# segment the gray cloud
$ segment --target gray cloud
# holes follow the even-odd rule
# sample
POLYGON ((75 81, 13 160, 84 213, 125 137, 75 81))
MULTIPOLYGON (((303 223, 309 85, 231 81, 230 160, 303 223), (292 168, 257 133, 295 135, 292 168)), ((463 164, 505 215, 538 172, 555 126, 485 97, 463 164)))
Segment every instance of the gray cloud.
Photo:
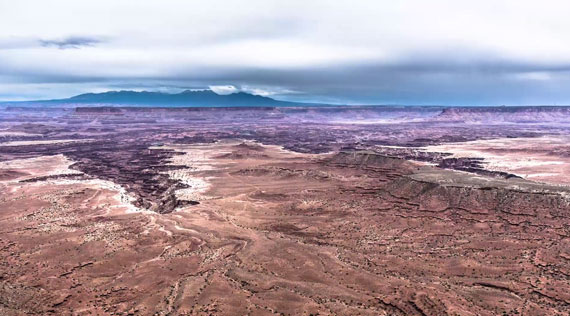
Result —
POLYGON ((216 85, 233 85, 245 91, 269 91, 273 97, 290 100, 320 102, 360 104, 434 104, 467 105, 570 104, 570 98, 566 87, 570 85, 570 69, 562 65, 554 67, 537 64, 490 64, 457 66, 451 67, 446 63, 440 68, 438 63, 420 63, 411 64, 387 65, 375 63, 351 65, 342 65, 323 67, 308 67, 293 69, 259 69, 247 67, 206 67, 193 71, 185 71, 157 76, 116 76, 111 78, 107 76, 88 76, 57 73, 43 74, 27 74, 22 78, 24 83, 52 85, 60 98, 69 95, 64 92, 71 87, 80 87, 86 91, 94 90, 119 89, 155 90, 175 92, 186 89, 196 89, 216 85))
POLYGON ((59 40, 39 40, 40 46, 49 47, 56 47, 60 49, 77 49, 82 47, 86 47, 93 46, 97 44, 102 42, 102 40, 98 38, 82 36, 72 36, 59 40))
POLYGON ((196 1, 178 0, 118 1, 106 0, 84 2, 65 0, 44 1, 20 0, 0 9, 0 96, 20 95, 22 99, 64 97, 80 92, 110 89, 137 89, 171 91, 187 88, 233 85, 243 90, 293 100, 345 103, 484 104, 570 103, 570 91, 566 88, 570 82, 570 21, 564 13, 570 11, 570 1, 546 0, 540 3, 530 0, 484 0, 473 2, 450 0, 403 0, 399 1, 363 0, 357 3, 347 0, 274 0, 196 1), (42 15, 29 14, 30 5, 42 15), (98 34, 98 36, 69 36, 73 34, 98 34))

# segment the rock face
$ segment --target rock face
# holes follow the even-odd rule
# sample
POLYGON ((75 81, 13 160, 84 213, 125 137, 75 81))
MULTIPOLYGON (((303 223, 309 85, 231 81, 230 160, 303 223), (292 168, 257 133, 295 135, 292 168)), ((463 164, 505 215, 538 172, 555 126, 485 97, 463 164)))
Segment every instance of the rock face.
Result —
POLYGON ((525 182, 511 182, 507 180, 496 180, 486 179, 487 183, 483 186, 470 182, 471 176, 458 174, 454 175, 446 175, 450 178, 454 176, 464 178, 456 183, 438 183, 430 178, 425 178, 421 174, 401 178, 386 187, 386 191, 389 195, 405 199, 412 205, 417 205, 419 210, 431 212, 441 212, 449 210, 467 210, 475 212, 483 212, 489 219, 498 217, 505 218, 512 218, 516 220, 524 220, 538 225, 539 223, 555 225, 558 218, 567 216, 570 208, 570 200, 567 195, 569 191, 563 188, 559 189, 553 186, 551 190, 538 190, 534 186, 525 187, 525 182))
POLYGON ((403 159, 390 157, 369 151, 356 151, 352 152, 348 151, 343 151, 331 157, 330 161, 332 164, 344 166, 348 166, 367 169, 380 168, 396 169, 396 168, 404 170, 414 168, 411 164, 403 159))
MULTIPOLYGON (((186 205, 190 202, 176 199, 175 190, 187 188, 188 186, 169 177, 166 171, 187 168, 187 166, 177 166, 169 163, 171 157, 177 154, 173 151, 159 149, 149 149, 150 143, 135 141, 126 138, 121 142, 107 140, 103 141, 85 142, 74 144, 49 144, 31 147, 16 147, 6 149, 13 155, 53 155, 62 153, 75 162, 70 168, 80 171, 93 178, 111 181, 121 186, 135 197, 134 206, 160 213, 168 213, 180 206, 186 205)), ((58 175, 49 178, 60 178, 64 175, 58 175)), ((28 181, 43 180, 47 179, 29 179, 28 181)))
POLYGON ((69 152, 68 156, 76 162, 72 168, 101 179, 111 181, 120 185, 136 197, 135 206, 160 213, 168 213, 187 203, 177 200, 174 192, 179 189, 187 188, 188 186, 169 177, 164 171, 186 168, 186 166, 174 166, 168 164, 169 160, 175 153, 171 151, 156 149, 148 149, 148 145, 137 145, 129 144, 120 146, 105 144, 101 144, 91 147, 69 152))

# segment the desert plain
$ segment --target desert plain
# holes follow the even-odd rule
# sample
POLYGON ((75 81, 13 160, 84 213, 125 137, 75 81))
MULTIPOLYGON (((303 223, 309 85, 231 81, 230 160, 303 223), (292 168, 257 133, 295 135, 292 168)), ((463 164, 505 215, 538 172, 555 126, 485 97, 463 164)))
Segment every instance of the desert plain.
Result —
POLYGON ((570 111, 566 108, 501 108, 471 109, 344 107, 334 108, 252 108, 186 109, 80 107, 32 111, 6 107, 0 117, 0 315, 496 315, 568 315, 570 311, 570 143, 570 111))

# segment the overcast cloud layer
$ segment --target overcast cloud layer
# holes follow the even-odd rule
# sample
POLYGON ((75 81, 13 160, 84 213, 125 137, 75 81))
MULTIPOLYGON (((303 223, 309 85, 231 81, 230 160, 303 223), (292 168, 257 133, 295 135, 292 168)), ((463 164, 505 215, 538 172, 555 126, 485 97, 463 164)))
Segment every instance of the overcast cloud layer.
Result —
POLYGON ((177 92, 186 89, 212 89, 219 93, 229 93, 240 90, 286 100, 359 104, 434 104, 467 105, 570 104, 570 1, 499 0, 333 1, 288 0, 204 1, 50 0, 0 0, 0 100, 23 100, 65 97, 80 93, 125 89, 177 92))

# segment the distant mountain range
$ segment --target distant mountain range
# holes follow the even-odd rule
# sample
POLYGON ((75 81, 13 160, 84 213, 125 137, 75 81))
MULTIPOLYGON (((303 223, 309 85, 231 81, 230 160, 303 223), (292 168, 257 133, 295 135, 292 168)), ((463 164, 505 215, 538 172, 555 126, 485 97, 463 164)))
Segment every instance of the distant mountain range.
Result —
POLYGON ((320 104, 313 104, 282 101, 277 100, 267 97, 241 92, 225 95, 218 94, 210 90, 196 91, 187 90, 180 93, 174 94, 157 92, 117 91, 112 91, 101 93, 87 93, 64 99, 14 102, 4 102, 4 104, 18 105, 22 106, 27 104, 52 106, 63 105, 71 106, 80 105, 110 105, 133 106, 174 107, 266 107, 301 106, 314 106, 320 104))

